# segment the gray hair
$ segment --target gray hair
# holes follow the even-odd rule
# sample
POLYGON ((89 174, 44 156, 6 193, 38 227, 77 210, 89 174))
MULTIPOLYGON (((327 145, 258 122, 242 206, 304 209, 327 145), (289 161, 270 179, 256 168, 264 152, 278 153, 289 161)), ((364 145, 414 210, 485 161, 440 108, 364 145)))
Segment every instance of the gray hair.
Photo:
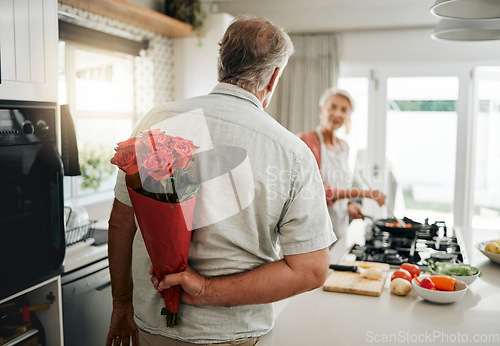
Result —
POLYGON ((347 99, 349 102, 351 106, 351 114, 353 110, 354 112, 355 104, 354 100, 350 93, 345 90, 333 88, 329 88, 324 91, 319 100, 319 106, 324 106, 330 97, 335 96, 341 96, 347 99))
POLYGON ((284 30, 271 23, 268 19, 247 15, 237 16, 226 31, 220 43, 218 67, 219 73, 219 81, 236 85, 253 93, 260 91, 268 84, 272 75, 277 67, 282 69, 286 66, 289 57, 293 52, 294 48, 291 40, 284 30))

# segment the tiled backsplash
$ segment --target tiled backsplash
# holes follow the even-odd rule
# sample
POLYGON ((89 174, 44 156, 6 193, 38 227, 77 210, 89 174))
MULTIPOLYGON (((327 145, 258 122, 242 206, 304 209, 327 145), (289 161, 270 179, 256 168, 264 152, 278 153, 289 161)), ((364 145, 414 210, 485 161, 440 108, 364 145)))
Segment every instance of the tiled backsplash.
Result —
POLYGON ((149 31, 138 27, 83 10, 59 3, 57 8, 63 12, 100 26, 104 26, 115 29, 118 29, 143 38, 149 40, 149 46, 140 56, 135 58, 135 68, 136 88, 135 92, 137 117, 140 118, 145 114, 154 106, 158 104, 173 101, 174 93, 173 39, 149 31))

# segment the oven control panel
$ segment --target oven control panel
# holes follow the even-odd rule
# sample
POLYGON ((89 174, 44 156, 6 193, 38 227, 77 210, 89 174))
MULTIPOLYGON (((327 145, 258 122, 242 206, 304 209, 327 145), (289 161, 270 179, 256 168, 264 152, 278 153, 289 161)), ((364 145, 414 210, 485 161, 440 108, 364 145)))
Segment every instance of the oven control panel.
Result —
POLYGON ((54 107, 4 106, 0 104, 0 145, 17 145, 39 143, 55 142, 55 138, 56 128, 55 124, 56 120, 56 108, 54 107))

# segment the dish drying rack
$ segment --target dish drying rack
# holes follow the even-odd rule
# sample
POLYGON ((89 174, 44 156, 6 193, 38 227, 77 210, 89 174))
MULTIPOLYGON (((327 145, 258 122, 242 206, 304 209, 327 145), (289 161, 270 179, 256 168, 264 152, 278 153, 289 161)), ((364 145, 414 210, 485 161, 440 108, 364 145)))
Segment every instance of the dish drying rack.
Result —
MULTIPOLYGON (((95 229, 96 220, 91 220, 86 223, 81 225, 65 229, 65 236, 66 246, 68 246, 85 241, 93 236, 95 229)), ((69 215, 70 217, 72 211, 70 207, 65 207, 66 210, 69 210, 68 220, 66 223, 66 227, 69 219, 69 215)))
POLYGON ((94 233, 95 227, 95 223, 98 221, 93 220, 86 224, 76 227, 70 228, 65 230, 66 246, 69 246, 77 243, 82 242, 92 237, 94 233))

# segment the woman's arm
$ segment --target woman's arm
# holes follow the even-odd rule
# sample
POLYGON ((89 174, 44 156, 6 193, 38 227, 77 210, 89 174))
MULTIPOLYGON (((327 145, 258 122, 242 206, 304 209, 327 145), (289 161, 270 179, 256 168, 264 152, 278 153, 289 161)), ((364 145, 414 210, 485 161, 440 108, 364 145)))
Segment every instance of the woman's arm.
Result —
MULTIPOLYGON (((337 200, 342 199, 363 198, 367 198, 374 199, 382 207, 385 203, 386 199, 386 195, 379 190, 369 190, 355 189, 357 188, 351 189, 335 189, 328 187, 331 192, 326 194, 328 200, 330 196, 330 204, 333 204, 337 200)), ((328 188, 325 185, 325 194, 328 188)))

